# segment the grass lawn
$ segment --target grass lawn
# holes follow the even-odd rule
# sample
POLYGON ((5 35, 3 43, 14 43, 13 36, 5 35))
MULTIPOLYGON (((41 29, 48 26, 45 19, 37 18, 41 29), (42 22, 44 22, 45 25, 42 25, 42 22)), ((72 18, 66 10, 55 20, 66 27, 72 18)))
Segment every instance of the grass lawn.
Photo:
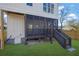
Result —
POLYGON ((73 52, 68 52, 67 50, 62 48, 57 42, 55 42, 52 44, 48 43, 44 43, 33 45, 19 45, 21 44, 15 45, 6 45, 5 48, 6 49, 0 50, 0 55, 7 56, 18 56, 16 55, 21 56, 21 55, 26 56, 66 56, 64 55, 68 56, 73 55, 79 56, 79 40, 72 40, 72 46, 77 50, 73 52))

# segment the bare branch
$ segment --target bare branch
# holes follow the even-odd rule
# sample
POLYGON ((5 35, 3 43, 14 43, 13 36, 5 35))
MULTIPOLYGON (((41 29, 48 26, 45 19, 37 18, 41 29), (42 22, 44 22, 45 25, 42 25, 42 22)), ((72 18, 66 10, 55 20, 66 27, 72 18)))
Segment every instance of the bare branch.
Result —
POLYGON ((62 30, 63 22, 66 20, 68 19, 65 19, 68 14, 69 14, 69 10, 64 8, 60 10, 60 20, 61 28, 62 30))

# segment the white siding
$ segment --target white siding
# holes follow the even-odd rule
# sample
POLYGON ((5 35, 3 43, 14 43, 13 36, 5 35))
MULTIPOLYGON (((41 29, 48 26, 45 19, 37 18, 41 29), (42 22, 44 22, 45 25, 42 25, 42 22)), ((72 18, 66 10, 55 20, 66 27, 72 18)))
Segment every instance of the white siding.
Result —
POLYGON ((25 36, 24 32, 25 34, 24 29, 24 15, 21 15, 8 13, 8 19, 7 23, 8 21, 7 26, 7 39, 11 34, 14 39, 15 37, 15 44, 20 43, 21 43, 21 37, 24 37, 25 36))
POLYGON ((0 3, 0 9, 6 10, 9 11, 21 13, 34 15, 46 17, 58 19, 58 8, 57 4, 53 4, 55 5, 54 8, 55 6, 54 10, 54 13, 52 14, 53 13, 48 13, 43 11, 43 3, 33 3, 33 6, 29 6, 25 4, 27 3, 0 3))

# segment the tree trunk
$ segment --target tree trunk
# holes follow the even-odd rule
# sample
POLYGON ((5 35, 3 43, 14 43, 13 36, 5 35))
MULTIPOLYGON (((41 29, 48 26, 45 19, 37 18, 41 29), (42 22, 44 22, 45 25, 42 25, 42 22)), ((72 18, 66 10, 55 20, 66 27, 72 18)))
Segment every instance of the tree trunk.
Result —
POLYGON ((62 21, 61 24, 61 31, 63 27, 62 21))

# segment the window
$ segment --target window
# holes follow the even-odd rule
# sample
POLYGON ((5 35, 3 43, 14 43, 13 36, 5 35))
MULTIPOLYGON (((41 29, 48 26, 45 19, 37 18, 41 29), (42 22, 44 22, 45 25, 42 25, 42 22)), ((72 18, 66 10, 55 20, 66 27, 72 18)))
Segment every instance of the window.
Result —
POLYGON ((32 6, 32 3, 27 3, 27 5, 32 6))
POLYGON ((50 4, 49 2, 47 8, 48 6, 48 13, 50 13, 50 4))
POLYGON ((43 3, 43 11, 50 13, 53 13, 54 9, 54 4, 48 3, 43 3))
POLYGON ((47 4, 46 6, 46 3, 43 3, 43 9, 46 13, 47 4))
POLYGON ((54 4, 51 4, 51 13, 54 13, 54 4))

